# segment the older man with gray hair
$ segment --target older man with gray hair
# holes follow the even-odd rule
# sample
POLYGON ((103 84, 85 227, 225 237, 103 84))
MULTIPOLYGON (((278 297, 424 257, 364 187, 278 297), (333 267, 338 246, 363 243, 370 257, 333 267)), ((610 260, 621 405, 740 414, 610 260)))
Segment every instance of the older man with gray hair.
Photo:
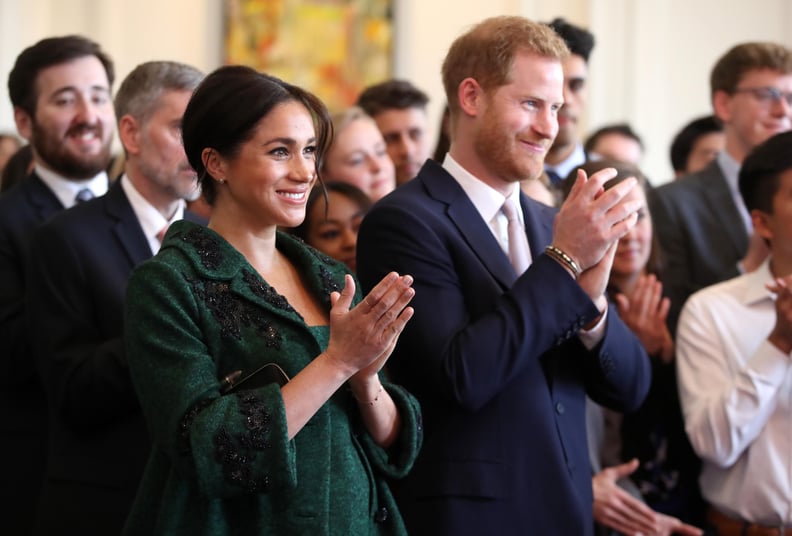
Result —
POLYGON ((195 173, 188 164, 181 141, 181 119, 193 91, 204 75, 193 67, 173 62, 149 62, 136 67, 123 82, 114 101, 119 132, 126 156, 125 171, 104 196, 83 203, 55 217, 34 232, 28 278, 36 283, 29 291, 29 325, 35 334, 33 345, 49 404, 49 462, 37 520, 36 534, 119 534, 135 495, 149 451, 148 434, 127 367, 123 341, 125 292, 128 278, 134 267, 156 253, 167 225, 185 216, 185 199, 194 197, 198 188, 195 173))

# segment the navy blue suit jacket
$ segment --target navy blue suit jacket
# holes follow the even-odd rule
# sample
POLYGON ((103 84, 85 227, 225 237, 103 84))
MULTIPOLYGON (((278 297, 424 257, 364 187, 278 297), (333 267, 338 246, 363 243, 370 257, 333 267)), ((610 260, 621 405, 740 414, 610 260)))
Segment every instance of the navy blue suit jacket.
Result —
POLYGON ((37 534, 119 534, 134 498, 150 449, 147 429, 128 370, 123 341, 124 304, 128 278, 134 268, 153 253, 119 181, 103 196, 64 211, 37 229, 32 239, 29 272, 30 281, 28 315, 33 334, 33 346, 48 400, 50 416, 47 471, 38 518, 37 534))
POLYGON ((521 196, 533 265, 518 279, 496 239, 458 183, 440 165, 428 160, 418 176, 376 204, 363 221, 358 242, 358 276, 367 291, 391 270, 415 276, 414 314, 387 365, 394 379, 412 391, 423 405, 426 441, 413 470, 395 489, 410 535, 459 535, 590 534, 593 530, 591 477, 586 443, 585 395, 614 409, 629 410, 639 406, 650 385, 649 361, 641 345, 613 311, 609 311, 604 340, 592 351, 586 350, 575 334, 599 315, 596 307, 563 267, 542 253, 550 241, 555 210, 521 196))
POLYGON ((25 335, 25 293, 27 285, 26 276, 30 237, 36 227, 65 207, 35 173, 0 196, 0 438, 0 461, 0 513, 3 520, 3 530, 10 534, 29 535, 38 499, 45 462, 46 424, 46 404, 28 339, 25 335))

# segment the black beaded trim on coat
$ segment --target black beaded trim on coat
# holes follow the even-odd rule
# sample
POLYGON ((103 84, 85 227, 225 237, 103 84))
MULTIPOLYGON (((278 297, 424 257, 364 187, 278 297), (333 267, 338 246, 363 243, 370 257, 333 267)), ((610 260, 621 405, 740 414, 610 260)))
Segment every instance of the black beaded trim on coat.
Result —
POLYGON ((267 347, 280 349, 282 338, 276 326, 269 320, 265 312, 242 299, 231 291, 229 283, 223 281, 188 279, 197 297, 202 299, 220 325, 221 337, 242 340, 242 327, 253 327, 258 335, 264 337, 267 347))
POLYGON ((222 464, 224 478, 229 482, 243 488, 250 493, 262 492, 267 491, 269 484, 269 476, 254 477, 252 465, 256 458, 257 453, 272 447, 268 438, 271 432, 271 417, 262 401, 248 391, 235 394, 239 400, 239 413, 245 417, 245 426, 248 432, 232 435, 222 426, 214 438, 216 462, 222 464))
POLYGON ((322 282, 323 288, 326 296, 335 291, 340 292, 342 289, 338 284, 332 273, 323 265, 319 265, 319 275, 322 282))
POLYGON ((293 312, 294 310, 285 297, 281 295, 271 286, 266 284, 263 280, 244 268, 242 271, 243 279, 246 282, 253 293, 265 300, 273 306, 285 311, 293 312))
POLYGON ((205 399, 200 401, 193 406, 185 413, 180 422, 179 431, 179 436, 177 439, 177 452, 184 456, 191 456, 192 451, 190 439, 192 425, 197 415, 212 403, 213 399, 205 399))
POLYGON ((212 270, 217 269, 223 261, 219 242, 209 235, 201 228, 194 228, 187 232, 182 238, 182 240, 192 245, 205 268, 212 270))

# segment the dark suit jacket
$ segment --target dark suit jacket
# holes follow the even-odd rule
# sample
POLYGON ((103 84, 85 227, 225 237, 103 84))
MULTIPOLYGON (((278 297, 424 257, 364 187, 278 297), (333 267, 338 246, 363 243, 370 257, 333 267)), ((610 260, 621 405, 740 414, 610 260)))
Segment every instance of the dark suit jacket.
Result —
POLYGON ((671 307, 668 319, 670 329, 675 333, 679 315, 686 299, 693 293, 702 288, 739 275, 738 262, 746 255, 749 238, 740 214, 718 163, 714 161, 700 171, 654 189, 649 196, 649 207, 654 227, 665 261, 662 276, 664 291, 671 301, 671 307))
POLYGON ((28 310, 34 350, 49 403, 49 435, 47 472, 37 523, 37 532, 41 534, 119 534, 130 508, 149 452, 148 434, 127 366, 123 341, 124 301, 128 278, 134 268, 153 254, 120 183, 116 181, 106 195, 63 212, 38 229, 32 238, 29 277, 36 284, 30 285, 28 310))
POLYGON ((46 403, 24 328, 24 312, 27 262, 30 236, 34 228, 65 207, 35 173, 0 197, 0 362, 3 366, 0 370, 0 440, 0 511, 4 533, 24 535, 29 533, 38 500, 45 462, 46 424, 46 403))
POLYGON ((585 395, 605 405, 624 410, 637 408, 648 390, 650 375, 648 359, 640 344, 612 310, 608 315, 604 340, 592 351, 586 350, 575 334, 599 314, 590 299, 558 263, 542 253, 550 240, 555 210, 520 196, 534 264, 518 279, 498 242, 458 183, 439 164, 429 161, 417 176, 375 205, 364 220, 358 239, 358 275, 366 290, 392 269, 415 277, 414 317, 408 324, 387 366, 395 379, 418 397, 424 411, 425 443, 412 472, 397 489, 397 498, 411 535, 458 535, 590 534, 593 528, 591 479, 586 442, 585 395))

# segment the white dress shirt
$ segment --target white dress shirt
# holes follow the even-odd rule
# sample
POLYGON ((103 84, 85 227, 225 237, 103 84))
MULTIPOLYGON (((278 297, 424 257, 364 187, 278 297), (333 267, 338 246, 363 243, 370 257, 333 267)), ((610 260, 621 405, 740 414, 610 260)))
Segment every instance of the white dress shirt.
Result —
POLYGON ((66 179, 54 172, 36 164, 35 171, 41 180, 46 184, 59 200, 65 208, 70 208, 76 204, 76 196, 79 191, 86 188, 92 191, 95 197, 99 197, 105 194, 108 188, 108 178, 106 172, 102 171, 92 178, 78 181, 74 180, 66 179))
POLYGON ((680 396, 687 433, 694 448, 703 461, 700 483, 704 497, 717 509, 729 516, 768 526, 792 526, 792 369, 789 356, 766 340, 775 324, 776 315, 773 296, 764 286, 773 279, 768 261, 755 271, 701 290, 689 298, 681 313, 677 335, 677 370, 680 396))
POLYGON ((154 255, 159 251, 161 245, 158 236, 161 230, 172 223, 183 218, 184 212, 185 202, 181 201, 178 208, 170 220, 166 220, 158 210, 152 205, 137 191, 132 183, 124 173, 120 179, 122 188, 133 210, 151 248, 154 255))

